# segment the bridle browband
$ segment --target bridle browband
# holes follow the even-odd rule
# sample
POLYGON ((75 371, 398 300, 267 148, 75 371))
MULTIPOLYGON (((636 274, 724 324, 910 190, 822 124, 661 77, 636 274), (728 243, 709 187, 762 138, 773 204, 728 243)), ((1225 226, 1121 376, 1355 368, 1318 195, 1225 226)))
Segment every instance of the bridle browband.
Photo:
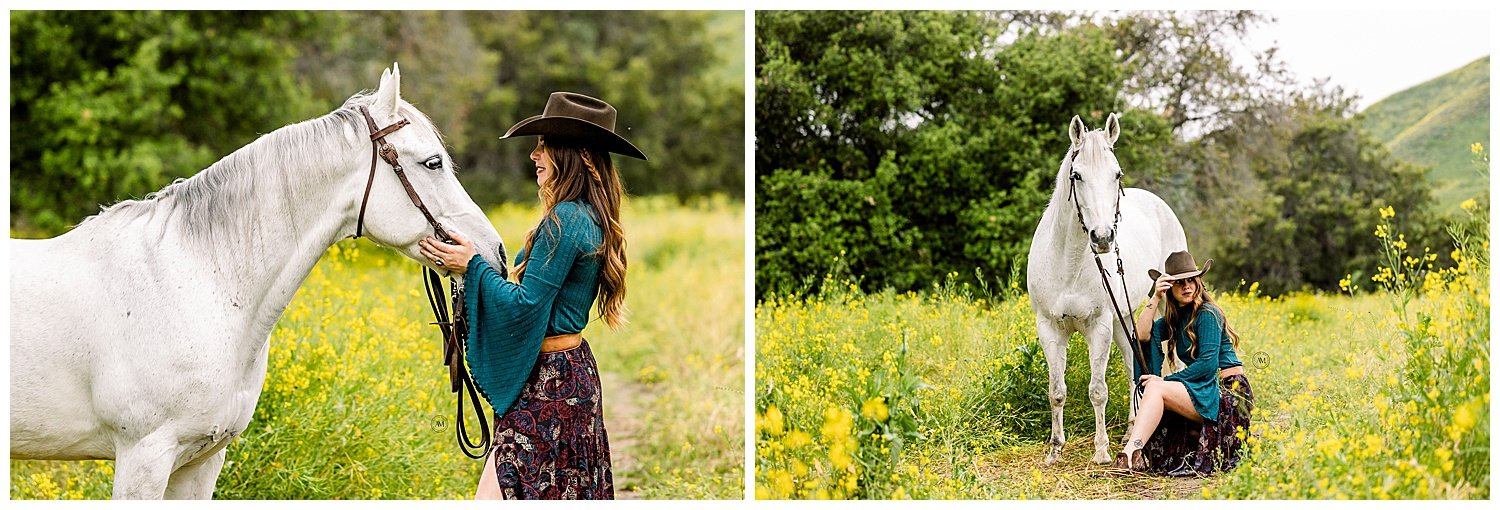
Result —
MULTIPOLYGON (((1135 320, 1134 309, 1129 307, 1130 300, 1126 283, 1122 257, 1119 250, 1118 225, 1121 219, 1120 201, 1124 194, 1122 178, 1117 184, 1119 193, 1115 194, 1115 218, 1111 229, 1117 237, 1113 242, 1117 265, 1116 271, 1119 276, 1127 305, 1126 311, 1122 311, 1109 280, 1108 273, 1097 251, 1092 253, 1101 278, 1101 282, 1108 294, 1116 318, 1121 324, 1129 339, 1129 344, 1137 362, 1137 367, 1143 371, 1145 362, 1134 327, 1135 320), (1129 322, 1125 322, 1128 310, 1129 322)), ((1069 159, 1069 200, 1073 203, 1079 225, 1086 235, 1090 235, 1081 211, 1081 206, 1076 197, 1075 179, 1070 175, 1073 171, 1073 164, 1081 151, 1081 146, 1072 150, 1069 159)), ((1137 384, 1136 391, 1138 398, 1145 388, 1137 384)), ((1112 152, 1112 146, 1105 149, 1112 152)), ((1137 405, 1136 401, 1132 399, 1132 404, 1137 405)), ((1135 374, 1129 374, 1133 379, 1135 374)))
MULTIPOLYGON (((450 392, 457 393, 456 434, 460 446, 465 455, 474 459, 484 458, 491 443, 491 433, 481 405, 477 389, 464 361, 466 340, 469 330, 463 307, 464 302, 462 284, 456 280, 451 287, 452 314, 446 302, 437 297, 444 291, 441 276, 434 270, 424 267, 424 284, 435 319, 444 339, 444 364, 449 368, 450 392), (468 433, 464 418, 464 402, 465 392, 472 404, 481 428, 480 440, 475 442, 468 433)), ((423 215, 434 231, 436 237, 447 244, 457 243, 429 211, 416 192, 399 161, 395 147, 386 141, 385 137, 411 123, 403 118, 383 128, 379 128, 365 106, 359 106, 358 110, 364 118, 369 129, 372 148, 370 171, 360 208, 355 238, 361 237, 364 218, 375 175, 377 157, 391 166, 406 192, 411 202, 423 215)), ((503 265, 505 255, 501 252, 502 267, 498 268, 503 278, 508 271, 503 265)))

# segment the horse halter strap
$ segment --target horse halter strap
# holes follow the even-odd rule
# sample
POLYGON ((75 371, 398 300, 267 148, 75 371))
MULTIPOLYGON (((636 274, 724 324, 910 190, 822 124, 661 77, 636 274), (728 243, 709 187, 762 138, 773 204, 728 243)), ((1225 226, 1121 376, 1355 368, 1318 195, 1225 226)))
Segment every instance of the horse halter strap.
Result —
POLYGON ((364 118, 371 133, 372 153, 369 176, 360 207, 355 238, 362 237, 363 221, 375 175, 377 156, 392 167, 412 203, 423 215, 434 230, 436 237, 445 242, 452 244, 452 238, 425 206, 406 175, 404 169, 400 163, 395 147, 386 141, 384 137, 410 124, 407 119, 401 119, 394 123, 383 128, 379 128, 365 106, 361 106, 357 108, 364 118))

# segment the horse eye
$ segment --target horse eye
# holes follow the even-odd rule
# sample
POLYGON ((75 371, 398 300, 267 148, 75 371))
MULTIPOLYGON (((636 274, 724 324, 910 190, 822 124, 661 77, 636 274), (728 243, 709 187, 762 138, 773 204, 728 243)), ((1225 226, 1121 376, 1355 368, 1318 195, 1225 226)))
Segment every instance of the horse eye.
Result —
POLYGON ((443 162, 441 156, 435 156, 423 161, 421 164, 430 170, 440 170, 443 166, 443 162))
POLYGON ((1073 172, 1071 175, 1071 179, 1079 181, 1083 180, 1082 179, 1081 175, 1077 172, 1073 172))

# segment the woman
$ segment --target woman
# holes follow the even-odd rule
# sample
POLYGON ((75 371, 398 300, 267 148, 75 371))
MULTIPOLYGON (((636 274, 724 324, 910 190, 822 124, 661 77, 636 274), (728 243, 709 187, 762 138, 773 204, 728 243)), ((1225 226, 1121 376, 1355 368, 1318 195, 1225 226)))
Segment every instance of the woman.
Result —
POLYGON ((1153 269, 1148 272, 1155 284, 1153 296, 1134 326, 1145 357, 1145 366, 1135 371, 1143 390, 1136 419, 1122 452, 1116 458, 1115 467, 1141 471, 1146 470, 1176 476, 1204 475, 1233 468, 1240 461, 1241 431, 1248 429, 1253 397, 1241 363, 1235 353, 1239 337, 1205 290, 1201 278, 1211 267, 1211 258, 1200 271, 1192 256, 1186 251, 1173 252, 1165 262, 1166 275, 1153 269), (1164 340, 1172 343, 1166 355, 1181 359, 1186 368, 1161 378, 1164 340), (1163 295, 1169 296, 1163 305, 1163 295))
POLYGON ((456 245, 447 245, 429 237, 421 243, 422 253, 436 264, 464 276, 466 316, 471 326, 467 357, 473 378, 498 415, 492 448, 475 497, 481 499, 613 499, 613 490, 608 441, 603 421, 600 384, 596 362, 581 332, 589 321, 589 307, 597 301, 600 317, 613 329, 625 322, 625 238, 619 220, 622 188, 609 152, 645 160, 642 153, 614 131, 616 109, 603 101, 579 94, 560 92, 551 94, 542 114, 518 122, 502 137, 539 136, 532 154, 544 214, 518 253, 513 283, 487 264, 468 241, 455 236, 456 245))

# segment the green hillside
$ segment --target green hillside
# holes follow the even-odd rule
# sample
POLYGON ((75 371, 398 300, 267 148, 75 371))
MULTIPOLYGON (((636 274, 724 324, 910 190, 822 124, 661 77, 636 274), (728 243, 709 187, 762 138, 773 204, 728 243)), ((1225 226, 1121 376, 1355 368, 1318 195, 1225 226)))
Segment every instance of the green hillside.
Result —
POLYGON ((1489 143, 1489 57, 1486 56, 1456 70, 1388 97, 1367 108, 1363 114, 1365 127, 1388 146, 1395 155, 1405 160, 1432 168, 1428 176, 1434 185, 1433 190, 1440 210, 1455 210, 1462 200, 1486 193, 1488 189, 1488 175, 1479 171, 1474 164, 1470 147, 1474 142, 1489 143))

